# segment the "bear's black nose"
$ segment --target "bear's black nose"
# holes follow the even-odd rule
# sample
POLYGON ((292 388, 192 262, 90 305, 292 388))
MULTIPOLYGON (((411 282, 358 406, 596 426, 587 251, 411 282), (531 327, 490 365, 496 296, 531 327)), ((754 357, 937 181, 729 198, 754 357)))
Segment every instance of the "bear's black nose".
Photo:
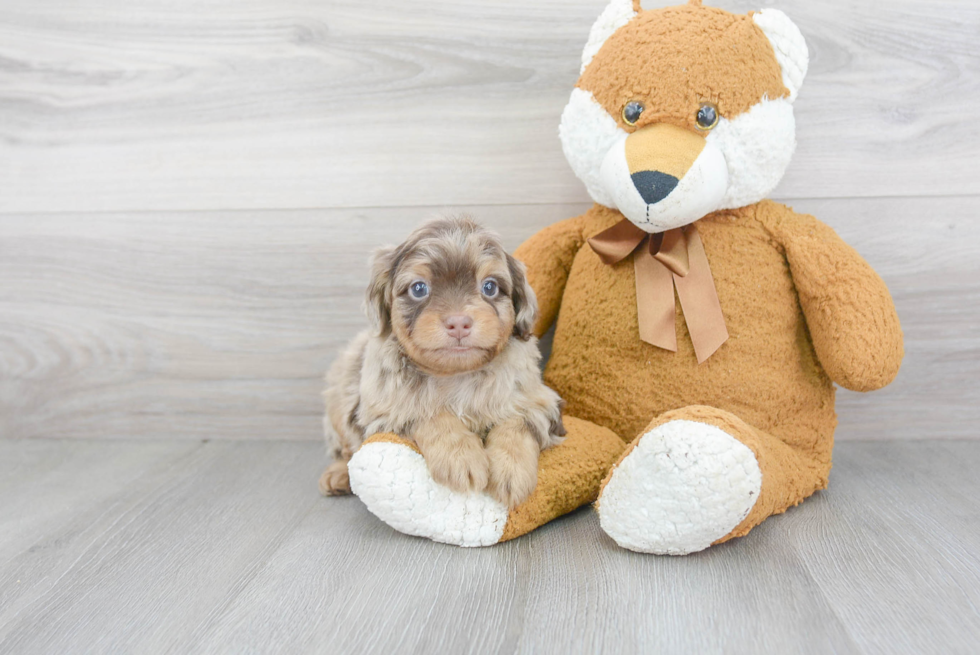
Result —
POLYGON ((674 189, 679 182, 678 178, 668 174, 657 171, 642 171, 631 174, 631 178, 634 185, 645 202, 650 205, 655 204, 667 197, 674 189))

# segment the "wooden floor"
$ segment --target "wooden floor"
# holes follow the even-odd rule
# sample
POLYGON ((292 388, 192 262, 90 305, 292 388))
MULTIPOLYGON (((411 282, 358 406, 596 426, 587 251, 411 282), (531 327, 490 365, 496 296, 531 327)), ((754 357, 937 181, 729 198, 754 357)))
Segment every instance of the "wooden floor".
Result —
POLYGON ((458 549, 398 534, 370 515, 356 498, 323 499, 316 494, 315 481, 323 459, 319 444, 299 442, 92 441, 76 440, 0 440, 0 653, 163 652, 479 653, 668 652, 715 653, 878 653, 975 652, 980 639, 980 441, 848 442, 839 444, 830 489, 758 528, 746 538, 684 558, 643 556, 620 549, 599 530, 595 514, 588 507, 514 542, 479 550, 458 549))

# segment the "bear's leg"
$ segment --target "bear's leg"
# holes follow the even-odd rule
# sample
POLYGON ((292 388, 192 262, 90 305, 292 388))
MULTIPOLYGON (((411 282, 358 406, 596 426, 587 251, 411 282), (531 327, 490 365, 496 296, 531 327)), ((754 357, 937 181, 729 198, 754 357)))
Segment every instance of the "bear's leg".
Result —
POLYGON ((410 441, 391 434, 371 436, 352 457, 348 465, 351 488, 373 514, 400 532, 460 546, 486 546, 518 537, 554 519, 596 499, 604 477, 627 445, 614 432, 586 421, 565 415, 563 419, 567 434, 562 443, 542 452, 539 457, 537 485, 528 500, 511 510, 486 493, 460 493, 438 484, 433 480, 418 448, 410 441))
POLYGON ((795 448, 776 437, 751 426, 729 412, 706 406, 691 406, 661 414, 628 447, 605 479, 597 506, 601 527, 620 545, 634 551, 661 554, 687 554, 745 534, 769 516, 780 513, 827 485, 833 432, 809 440, 809 448, 795 448))

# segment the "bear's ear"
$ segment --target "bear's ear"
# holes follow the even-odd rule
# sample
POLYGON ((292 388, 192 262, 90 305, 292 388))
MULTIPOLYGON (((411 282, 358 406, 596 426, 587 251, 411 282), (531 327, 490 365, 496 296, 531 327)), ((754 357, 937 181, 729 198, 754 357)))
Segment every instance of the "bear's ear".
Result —
POLYGON ((605 42, 615 31, 627 23, 637 15, 639 2, 632 0, 611 0, 591 28, 588 41, 583 50, 580 74, 584 71, 605 42))
POLYGON ((806 43, 799 29, 782 11, 769 8, 752 14, 753 21, 766 35, 772 46, 781 69, 783 83, 790 92, 790 102, 794 101, 807 73, 809 56, 806 43))

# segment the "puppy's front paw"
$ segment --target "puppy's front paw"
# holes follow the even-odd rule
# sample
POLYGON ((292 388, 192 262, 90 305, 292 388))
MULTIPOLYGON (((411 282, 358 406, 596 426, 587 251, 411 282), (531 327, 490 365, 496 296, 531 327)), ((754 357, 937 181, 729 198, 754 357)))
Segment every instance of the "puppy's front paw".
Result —
POLYGON ((487 452, 490 460, 490 476, 489 491, 500 502, 511 507, 515 507, 525 500, 533 491, 536 485, 539 448, 537 441, 521 426, 502 425, 493 429, 488 436, 487 452))
POLYGON ((481 440, 475 434, 455 439, 450 443, 439 442, 430 445, 423 453, 433 478, 437 482, 456 491, 482 491, 487 487, 489 476, 489 461, 481 440))
POLYGON ((319 487, 321 494, 325 496, 350 494, 351 492, 347 461, 335 461, 326 468, 320 478, 319 483, 319 487))
POLYGON ((537 480, 537 461, 531 462, 518 462, 506 457, 491 458, 489 492, 500 502, 510 507, 515 507, 528 498, 535 488, 537 480))

